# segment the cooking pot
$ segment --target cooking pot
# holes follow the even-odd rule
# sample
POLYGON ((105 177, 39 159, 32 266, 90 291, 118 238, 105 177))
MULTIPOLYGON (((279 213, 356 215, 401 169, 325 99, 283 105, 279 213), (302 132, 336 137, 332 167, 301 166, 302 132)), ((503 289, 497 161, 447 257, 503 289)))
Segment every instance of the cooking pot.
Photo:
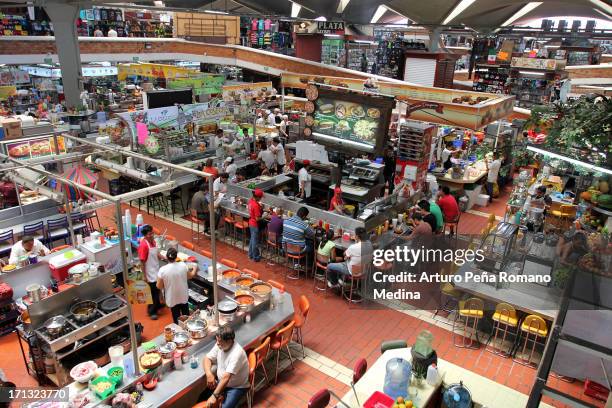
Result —
POLYGON ((253 296, 265 301, 269 300, 271 295, 272 290, 272 286, 266 283, 262 282, 254 282, 249 288, 253 296))
POLYGON ((179 348, 183 348, 187 347, 190 338, 188 334, 184 332, 178 332, 174 334, 173 341, 176 345, 179 348))
POLYGON ((78 301, 70 308, 70 312, 77 322, 86 322, 91 320, 95 316, 97 309, 97 303, 93 301, 78 301))
POLYGON ((89 266, 88 264, 79 264, 72 266, 68 271, 69 276, 70 276, 73 283, 81 283, 82 279, 88 276, 89 266))
POLYGON ((66 317, 59 315, 56 316, 52 317, 45 322, 44 325, 45 328, 51 336, 55 336, 61 333, 62 330, 67 323, 66 317))
POLYGON ((218 310, 221 315, 223 315, 224 318, 229 321, 233 320, 233 319, 238 308, 238 304, 235 302, 231 300, 223 300, 218 303, 218 310))
POLYGON ((42 294, 42 286, 39 284, 31 284, 26 287, 26 291, 29 298, 32 303, 35 303, 41 300, 42 294))
POLYGON ((253 310, 255 300, 253 296, 249 294, 241 294, 235 296, 235 300, 239 305, 239 309, 245 311, 245 312, 249 312, 253 310))
POLYGON ((110 297, 101 302, 100 307, 101 310, 106 313, 110 313, 120 308, 123 304, 123 302, 118 298, 114 297, 110 297))
POLYGON ((190 337, 194 339, 200 339, 205 337, 207 333, 207 325, 205 321, 197 318, 188 320, 185 324, 186 329, 189 333, 190 337))
POLYGON ((160 354, 161 352, 163 358, 167 359, 171 359, 173 356, 173 354, 177 347, 177 344, 174 342, 168 342, 161 346, 160 347, 160 354))

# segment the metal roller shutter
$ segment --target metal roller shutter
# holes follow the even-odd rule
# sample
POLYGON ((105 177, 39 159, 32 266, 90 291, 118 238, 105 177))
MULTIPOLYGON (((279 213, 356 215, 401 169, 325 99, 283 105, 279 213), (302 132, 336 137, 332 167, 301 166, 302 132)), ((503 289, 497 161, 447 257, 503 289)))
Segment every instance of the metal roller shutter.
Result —
POLYGON ((404 79, 405 81, 416 84, 426 86, 433 86, 436 72, 436 60, 434 59, 414 58, 408 57, 405 62, 404 79))

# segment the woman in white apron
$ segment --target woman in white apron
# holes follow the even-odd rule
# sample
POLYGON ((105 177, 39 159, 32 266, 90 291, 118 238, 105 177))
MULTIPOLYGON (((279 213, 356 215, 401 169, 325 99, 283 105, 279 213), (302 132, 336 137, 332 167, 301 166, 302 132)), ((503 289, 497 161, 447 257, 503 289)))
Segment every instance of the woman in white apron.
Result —
POLYGON ((157 313, 161 307, 159 291, 156 284, 157 282, 157 277, 160 266, 159 261, 163 259, 155 243, 153 230, 150 225, 145 225, 142 229, 143 238, 141 239, 138 251, 140 260, 143 266, 146 280, 150 288, 153 302, 152 304, 148 305, 148 314, 152 320, 157 320, 157 313))

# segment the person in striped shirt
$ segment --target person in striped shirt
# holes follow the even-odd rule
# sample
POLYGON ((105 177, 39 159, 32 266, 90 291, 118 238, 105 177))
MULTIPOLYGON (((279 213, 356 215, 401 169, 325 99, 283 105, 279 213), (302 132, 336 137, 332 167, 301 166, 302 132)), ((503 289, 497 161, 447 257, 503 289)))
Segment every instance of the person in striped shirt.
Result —
POLYGON ((312 240, 314 236, 314 232, 306 220, 309 212, 306 207, 301 207, 294 216, 283 221, 283 244, 291 244, 300 246, 302 249, 301 253, 311 254, 313 250, 313 245, 312 240))

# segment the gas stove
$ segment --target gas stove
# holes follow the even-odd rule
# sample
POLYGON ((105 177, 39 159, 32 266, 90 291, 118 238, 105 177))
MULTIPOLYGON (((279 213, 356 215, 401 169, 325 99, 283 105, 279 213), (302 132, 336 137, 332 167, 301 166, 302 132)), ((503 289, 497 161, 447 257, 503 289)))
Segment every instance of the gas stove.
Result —
MULTIPOLYGON (((121 306, 112 312, 106 313, 99 309, 97 309, 92 319, 86 322, 79 322, 69 313, 64 314, 67 320, 66 324, 61 332, 53 337, 44 326, 42 326, 34 330, 43 343, 46 343, 52 352, 57 352, 70 346, 94 333, 102 330, 127 317, 128 311, 128 307, 125 300, 115 295, 105 296, 95 301, 99 304, 110 297, 116 297, 121 300, 121 306)), ((76 346, 74 350, 79 349, 76 346)))

